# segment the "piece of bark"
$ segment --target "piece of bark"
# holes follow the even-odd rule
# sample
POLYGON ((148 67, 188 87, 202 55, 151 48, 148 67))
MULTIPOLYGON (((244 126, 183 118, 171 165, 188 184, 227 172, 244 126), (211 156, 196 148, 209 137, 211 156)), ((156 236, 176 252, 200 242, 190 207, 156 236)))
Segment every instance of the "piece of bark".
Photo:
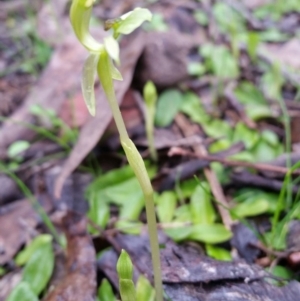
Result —
POLYGON ((236 248, 239 254, 246 262, 250 263, 254 263, 260 253, 260 250, 254 247, 253 245, 257 244, 258 240, 253 230, 249 227, 241 223, 239 223, 232 226, 232 228, 233 236, 231 240, 231 245, 236 248))
POLYGON ((87 224, 85 218, 80 215, 72 213, 68 213, 63 221, 67 240, 67 247, 65 272, 65 276, 49 294, 43 301, 55 301, 59 300, 68 301, 94 301, 95 299, 97 283, 96 282, 96 254, 90 235, 87 234, 86 229, 87 224))
POLYGON ((1 185, 0 196, 0 205, 2 205, 10 202, 11 201, 18 199, 20 199, 22 195, 20 190, 18 186, 15 181, 8 176, 4 174, 0 174, 0 181, 1 185))
MULTIPOLYGON (((96 101, 97 105, 96 110, 96 116, 90 119, 82 128, 77 142, 63 167, 62 171, 58 177, 55 186, 55 196, 59 197, 65 180, 77 167, 98 142, 102 136, 112 117, 112 114, 104 94, 103 89, 96 94, 96 101)), ((144 48, 145 36, 140 32, 136 32, 122 40, 121 47, 121 60, 122 64, 120 70, 123 76, 123 81, 116 81, 115 86, 116 96, 120 105, 126 92, 130 86, 137 61, 144 48)), ((81 65, 82 68, 83 63, 81 65)))
MULTIPOLYGON (((267 189, 274 191, 280 192, 282 188, 284 185, 283 181, 281 181, 273 179, 265 178, 265 177, 249 173, 250 172, 241 172, 237 173, 232 173, 230 176, 231 181, 229 185, 229 186, 240 187, 245 187, 245 185, 249 187, 254 187, 258 188, 267 189)), ((294 186, 290 189, 292 190, 293 194, 298 194, 296 193, 300 190, 298 186, 294 186)))

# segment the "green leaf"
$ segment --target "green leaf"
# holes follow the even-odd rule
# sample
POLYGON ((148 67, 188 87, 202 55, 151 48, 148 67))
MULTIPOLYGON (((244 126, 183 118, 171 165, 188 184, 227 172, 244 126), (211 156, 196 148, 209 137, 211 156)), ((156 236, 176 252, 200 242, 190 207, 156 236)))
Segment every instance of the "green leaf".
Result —
POLYGON ((265 42, 283 42, 288 40, 289 36, 286 34, 279 31, 278 29, 274 28, 270 28, 269 30, 263 31, 259 33, 259 37, 260 41, 265 42))
POLYGON ((201 10, 196 10, 193 15, 195 20, 201 25, 204 26, 208 25, 208 20, 209 22, 207 15, 201 10))
POLYGON ((112 58, 118 65, 120 62, 119 54, 120 52, 119 45, 117 41, 111 36, 109 36, 104 38, 104 44, 105 48, 108 53, 111 59, 112 58))
POLYGON ((35 104, 31 106, 30 106, 29 110, 31 114, 38 116, 44 116, 45 114, 45 110, 41 105, 35 104))
POLYGON ((293 278, 293 272, 291 270, 286 267, 278 265, 277 265, 274 267, 267 270, 272 273, 274 276, 282 278, 288 280, 293 278))
POLYGON ((154 13, 152 17, 152 18, 151 22, 144 24, 143 28, 147 31, 152 31, 165 32, 168 30, 168 26, 165 22, 163 15, 162 15, 159 13, 154 13))
POLYGON ((252 163, 255 162, 255 158, 253 154, 251 152, 247 151, 242 151, 242 152, 229 156, 230 159, 239 161, 243 161, 252 163))
POLYGON ((38 299, 36 295, 31 289, 28 283, 21 281, 12 291, 9 295, 6 301, 18 301, 22 300, 23 301, 38 301, 38 299))
POLYGON ((174 213, 175 218, 174 221, 175 222, 190 222, 192 218, 191 215, 190 205, 188 203, 177 208, 176 209, 174 213))
POLYGON ((125 165, 124 167, 116 169, 114 169, 98 177, 89 185, 87 189, 87 193, 94 193, 98 191, 101 191, 108 187, 116 185, 125 181, 133 177, 134 177, 134 173, 130 166, 129 165, 125 165))
POLYGON ((229 183, 230 181, 230 175, 231 171, 228 169, 222 164, 218 162, 212 162, 210 165, 211 169, 213 170, 216 175, 218 180, 219 180, 220 184, 224 185, 229 183))
POLYGON ((274 116, 273 115, 270 106, 266 100, 263 95, 252 83, 248 82, 243 82, 235 89, 235 94, 237 98, 240 102, 246 106, 245 109, 246 113, 251 119, 256 120, 263 118, 270 117, 274 116))
POLYGON ((139 222, 132 222, 123 220, 119 220, 115 225, 115 227, 121 231, 121 232, 134 235, 137 235, 141 233, 143 227, 143 223, 139 222))
POLYGON ((191 196, 198 185, 198 181, 194 180, 196 179, 194 178, 186 180, 184 182, 180 183, 180 191, 182 195, 182 198, 187 198, 191 197, 191 196))
POLYGON ((256 199, 251 199, 245 202, 239 204, 235 207, 232 210, 233 216, 237 216, 240 218, 246 217, 255 216, 265 213, 269 210, 269 205, 268 201, 263 198, 254 198, 256 199))
POLYGON ((274 159, 277 157, 279 149, 273 148, 275 147, 269 144, 269 143, 262 139, 259 140, 259 141, 253 149, 252 152, 255 157, 256 160, 260 162, 266 162, 274 159))
POLYGON ((235 90, 235 95, 239 101, 243 104, 268 105, 268 103, 264 97, 261 91, 254 86, 251 82, 244 81, 239 84, 235 90))
POLYGON ((241 122, 238 122, 235 127, 234 131, 233 140, 234 144, 236 142, 243 142, 247 150, 251 148, 257 143, 259 139, 259 135, 257 132, 257 131, 249 129, 246 125, 241 122))
POLYGON ((103 280, 99 288, 98 289, 98 295, 99 301, 115 301, 116 299, 115 297, 111 286, 107 279, 103 279, 103 280))
POLYGON ((216 76, 222 79, 226 79, 235 78, 239 76, 239 70, 237 62, 235 58, 226 47, 222 46, 218 46, 210 44, 205 44, 200 49, 200 54, 206 58, 205 63, 207 68, 213 72, 216 76))
MULTIPOLYGON (((137 179, 136 179, 133 171, 128 164, 127 166, 112 171, 100 176, 91 183, 87 189, 87 197, 91 206, 96 206, 93 208, 97 208, 96 213, 91 213, 94 217, 96 221, 106 221, 106 213, 101 211, 103 204, 113 203, 121 207, 120 218, 127 220, 137 220, 144 205, 144 200, 142 191, 137 179)), ((148 173, 150 177, 156 173, 154 166, 145 165, 148 167, 148 173)), ((108 211, 108 207, 103 209, 108 211)))
POLYGON ((114 186, 109 187, 105 190, 105 194, 109 201, 122 207, 121 208, 119 218, 127 220, 137 220, 144 206, 144 199, 142 190, 138 181, 135 177, 124 182, 114 186))
POLYGON ((155 122, 157 126, 161 127, 165 127, 170 125, 178 112, 180 108, 183 101, 183 99, 182 95, 178 90, 174 89, 170 89, 165 91, 160 95, 158 99, 158 103, 156 111, 155 122))
POLYGON ((204 74, 205 74, 206 70, 205 66, 202 63, 198 62, 191 62, 188 64, 187 71, 188 69, 188 74, 192 76, 200 76, 204 74))
POLYGON ((278 146, 279 142, 278 136, 272 131, 270 130, 266 130, 262 131, 261 135, 262 139, 268 143, 270 145, 276 147, 278 146))
POLYGON ((245 109, 246 113, 246 115, 250 117, 252 120, 257 121, 261 119, 264 119, 269 117, 273 117, 273 114, 270 106, 262 105, 257 105, 251 104, 253 105, 247 105, 245 109))
POLYGON ((242 218, 250 216, 254 216, 268 212, 271 213, 275 212, 276 207, 278 199, 278 195, 274 193, 268 193, 261 190, 255 189, 243 189, 236 192, 235 201, 239 203, 232 209, 233 216, 238 216, 242 218))
POLYGON ((200 124, 200 125, 205 124, 209 121, 210 118, 203 107, 200 99, 197 95, 191 92, 185 92, 183 96, 183 101, 181 102, 180 111, 184 113, 189 116, 191 120, 200 124))
POLYGON ((230 78, 234 78, 238 77, 239 73, 239 69, 236 60, 226 47, 218 47, 213 50, 211 57, 213 73, 217 76, 224 79, 230 78))
POLYGON ((6 269, 2 267, 0 267, 0 277, 1 277, 6 274, 6 269))
POLYGON ((8 147, 7 154, 9 158, 15 158, 21 153, 26 150, 30 147, 30 143, 27 141, 23 140, 19 140, 13 143, 8 147))
POLYGON ((226 138, 221 138, 215 142, 211 144, 210 144, 209 148, 209 152, 211 153, 215 153, 223 151, 229 148, 232 144, 231 140, 230 140, 226 138))
POLYGON ((153 287, 151 285, 147 278, 142 275, 141 275, 138 280, 136 286, 136 301, 154 301, 155 299, 155 291, 153 287))
POLYGON ((117 269, 118 275, 120 280, 132 280, 133 274, 133 265, 130 257, 127 252, 123 249, 122 249, 121 253, 117 262, 117 269))
POLYGON ((229 30, 229 32, 238 31, 244 31, 245 26, 245 22, 242 16, 238 13, 230 6, 222 2, 217 2, 213 7, 213 14, 216 19, 218 24, 223 32, 227 33, 229 30))
POLYGON ((119 280, 119 288, 122 301, 136 301, 136 293, 133 281, 131 280, 126 280, 128 279, 122 280, 123 279, 119 280))
POLYGON ((213 224, 216 218, 216 214, 211 202, 210 188, 208 183, 202 181, 201 185, 198 185, 191 198, 190 207, 192 219, 193 224, 213 224))
POLYGON ((151 21, 152 17, 152 16, 151 12, 147 9, 143 8, 135 8, 134 10, 127 13, 121 16, 120 19, 122 20, 118 25, 116 32, 120 34, 129 34, 139 27, 143 22, 147 21, 151 21))
POLYGON ((24 250, 20 251, 16 257, 15 262, 18 266, 22 266, 22 265, 26 264, 31 257, 38 249, 43 247, 43 245, 48 244, 52 242, 52 236, 48 234, 45 234, 35 237, 33 240, 24 250))
POLYGON ((199 225, 195 225, 191 227, 191 232, 189 236, 188 237, 189 239, 198 241, 210 244, 214 244, 221 243, 227 241, 231 238, 232 234, 229 230, 228 230, 221 224, 212 224, 210 225, 206 224, 203 224, 199 225))
POLYGON ((32 255, 29 260, 26 264, 23 273, 23 280, 29 284, 33 292, 38 296, 46 286, 52 274, 54 266, 54 256, 52 248, 52 244, 51 241, 48 241, 35 251, 32 255))
POLYGON ((167 223, 172 221, 177 203, 176 196, 175 192, 170 191, 166 191, 157 197, 157 205, 156 207, 159 221, 163 223, 167 223))
POLYGON ((223 248, 217 247, 213 245, 206 244, 206 252, 208 256, 213 258, 217 260, 227 261, 231 261, 231 255, 229 251, 223 248))
POLYGON ((184 227, 168 228, 164 229, 164 232, 171 238, 176 242, 177 242, 188 239, 192 232, 192 230, 191 226, 186 226, 184 227))
POLYGON ((248 32, 247 37, 247 48, 250 58, 254 61, 256 60, 257 56, 257 50, 260 42, 259 35, 257 32, 251 31, 253 32, 248 32))
POLYGON ((287 222, 286 224, 283 228, 279 230, 277 226, 276 236, 275 234, 274 236, 272 232, 266 232, 263 234, 264 240, 265 241, 268 243, 266 244, 270 246, 275 250, 286 250, 287 248, 286 242, 287 228, 287 224, 288 226, 287 222))
POLYGON ((278 64, 274 64, 270 70, 263 75, 262 80, 263 89, 268 97, 272 99, 280 99, 281 97, 281 93, 282 87, 285 81, 283 77, 281 72, 281 68, 278 64))
POLYGON ((211 137, 214 138, 218 139, 219 138, 226 138, 231 139, 232 137, 233 131, 230 125, 225 121, 218 119, 214 118, 216 119, 212 119, 209 123, 205 124, 202 125, 204 129, 206 134, 211 137))
POLYGON ((99 55, 97 54, 90 54, 86 60, 84 64, 82 76, 81 85, 83 96, 84 99, 90 114, 95 117, 96 110, 95 97, 94 86, 94 82, 97 63, 98 65, 99 55))
MULTIPOLYGON (((106 226, 109 220, 110 214, 109 206, 106 202, 102 202, 98 199, 97 194, 93 194, 88 198, 89 206, 88 216, 93 222, 101 227, 101 229, 105 229, 106 226)), ((91 232, 91 233, 95 233, 99 232, 91 227, 90 226, 91 232)))

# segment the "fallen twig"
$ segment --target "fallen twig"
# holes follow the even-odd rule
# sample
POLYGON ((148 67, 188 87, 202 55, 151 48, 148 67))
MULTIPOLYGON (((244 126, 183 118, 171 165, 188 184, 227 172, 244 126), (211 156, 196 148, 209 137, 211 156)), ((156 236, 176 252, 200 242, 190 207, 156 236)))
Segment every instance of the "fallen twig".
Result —
MULTIPOLYGON (((210 185, 212 192, 214 196, 217 201, 217 207, 224 225, 228 229, 230 229, 232 224, 233 223, 228 210, 226 209, 228 206, 226 199, 221 186, 216 175, 213 170, 208 167, 204 168, 204 173, 210 185)), ((175 119, 178 126, 184 134, 184 136, 189 136, 195 134, 194 127, 190 126, 188 119, 182 114, 178 114, 175 119)), ((194 145, 193 148, 197 156, 207 155, 206 149, 201 145, 194 145)))
POLYGON ((232 160, 216 156, 204 154, 197 154, 187 150, 181 148, 175 147, 170 150, 168 154, 171 155, 179 155, 188 156, 201 159, 212 162, 218 162, 228 166, 239 167, 245 167, 267 172, 276 172, 282 174, 286 174, 289 172, 293 175, 300 175, 300 169, 294 171, 290 171, 289 169, 285 167, 277 166, 272 165, 263 163, 252 163, 241 161, 232 160))

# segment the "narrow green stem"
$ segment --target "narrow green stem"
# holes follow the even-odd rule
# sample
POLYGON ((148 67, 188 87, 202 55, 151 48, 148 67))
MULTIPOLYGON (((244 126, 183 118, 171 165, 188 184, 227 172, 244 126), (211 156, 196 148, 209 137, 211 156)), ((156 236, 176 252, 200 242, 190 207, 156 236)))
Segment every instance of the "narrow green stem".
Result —
POLYGON ((157 161, 157 153, 155 147, 154 136, 153 119, 151 118, 152 116, 149 111, 149 108, 146 108, 145 120, 146 124, 146 133, 149 146, 150 155, 154 161, 157 161))
POLYGON ((120 135, 121 143, 129 163, 133 170, 141 186, 145 199, 147 220, 151 251, 153 269, 154 279, 154 284, 156 292, 156 301, 163 301, 163 294, 161 272, 160 258, 155 211, 153 197, 153 189, 143 160, 135 145, 129 137, 117 102, 114 90, 113 81, 110 75, 110 64, 108 55, 104 50, 100 55, 98 67, 98 74, 105 93, 112 111, 115 122, 120 135))
POLYGON ((121 136, 121 142, 129 163, 133 170, 141 186, 145 199, 148 228, 151 251, 153 269, 154 279, 154 285, 156 292, 156 301, 163 301, 163 293, 161 271, 160 256, 158 238, 157 231, 157 227, 153 195, 153 190, 143 159, 130 138, 124 139, 123 140, 121 136))
POLYGON ((120 111, 116 97, 114 89, 113 80, 110 75, 110 65, 108 53, 105 51, 101 51, 99 61, 97 69, 99 78, 110 106, 120 137, 124 138, 129 137, 120 111))
POLYGON ((161 266, 160 254, 158 240, 157 225, 156 221, 154 203, 153 197, 153 193, 145 195, 146 213, 149 232, 149 236, 151 251, 154 279, 154 285, 156 293, 156 301, 163 301, 163 289, 162 285, 161 266))
MULTIPOLYGON (((289 114, 286 106, 284 101, 280 95, 278 99, 283 114, 285 133, 285 150, 287 154, 286 165, 286 167, 290 170, 292 166, 291 157, 291 126, 289 114)), ((288 187, 287 192, 287 204, 286 209, 289 210, 292 204, 292 180, 291 173, 287 173, 287 178, 288 176, 287 183, 288 187)))

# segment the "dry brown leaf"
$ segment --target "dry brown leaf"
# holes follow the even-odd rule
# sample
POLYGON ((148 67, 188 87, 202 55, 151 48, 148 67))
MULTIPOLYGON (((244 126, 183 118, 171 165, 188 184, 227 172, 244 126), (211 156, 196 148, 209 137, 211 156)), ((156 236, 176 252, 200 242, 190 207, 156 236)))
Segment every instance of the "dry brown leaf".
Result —
MULTIPOLYGON (((12 115, 10 119, 3 124, 0 130, 0 159, 7 158, 6 150, 9 145, 18 140, 30 140, 37 135, 27 127, 16 123, 16 122, 29 123, 34 123, 34 117, 30 114, 29 110, 32 105, 39 105, 46 109, 51 109, 58 113, 64 102, 74 95, 80 90, 80 83, 79 79, 81 74, 83 64, 87 54, 84 48, 78 42, 73 34, 68 34, 66 38, 54 52, 48 65, 38 81, 24 101, 23 105, 12 115)), ((97 39, 103 37, 104 33, 102 29, 98 27, 97 34, 97 39)))
POLYGON ((262 6, 269 4, 273 1, 271 0, 244 0, 242 1, 245 6, 251 9, 254 9, 259 7, 262 6))
POLYGON ((287 42, 282 45, 274 44, 269 44, 265 45, 265 51, 272 60, 276 60, 277 61, 284 66, 288 65, 289 66, 295 69, 300 69, 300 55, 299 57, 300 49, 300 39, 298 38, 294 38, 287 42))
POLYGON ((15 288, 22 279, 22 271, 19 269, 17 269, 3 276, 0 280, 0 301, 5 301, 6 299, 14 288, 15 288))
MULTIPOLYGON (((22 201, 15 202, 9 205, 2 207, 0 213, 0 251, 0 266, 6 263, 12 259, 20 248, 30 236, 30 232, 36 227, 39 221, 39 217, 28 200, 20 200, 22 201)), ((50 211, 50 207, 45 210, 50 211)))
POLYGON ((65 276, 53 290, 49 294, 44 301, 55 301, 59 300, 70 301, 94 301, 97 283, 96 282, 96 253, 90 236, 86 232, 86 220, 77 214, 68 213, 64 220, 66 236, 67 236, 67 260, 65 268, 65 276))

